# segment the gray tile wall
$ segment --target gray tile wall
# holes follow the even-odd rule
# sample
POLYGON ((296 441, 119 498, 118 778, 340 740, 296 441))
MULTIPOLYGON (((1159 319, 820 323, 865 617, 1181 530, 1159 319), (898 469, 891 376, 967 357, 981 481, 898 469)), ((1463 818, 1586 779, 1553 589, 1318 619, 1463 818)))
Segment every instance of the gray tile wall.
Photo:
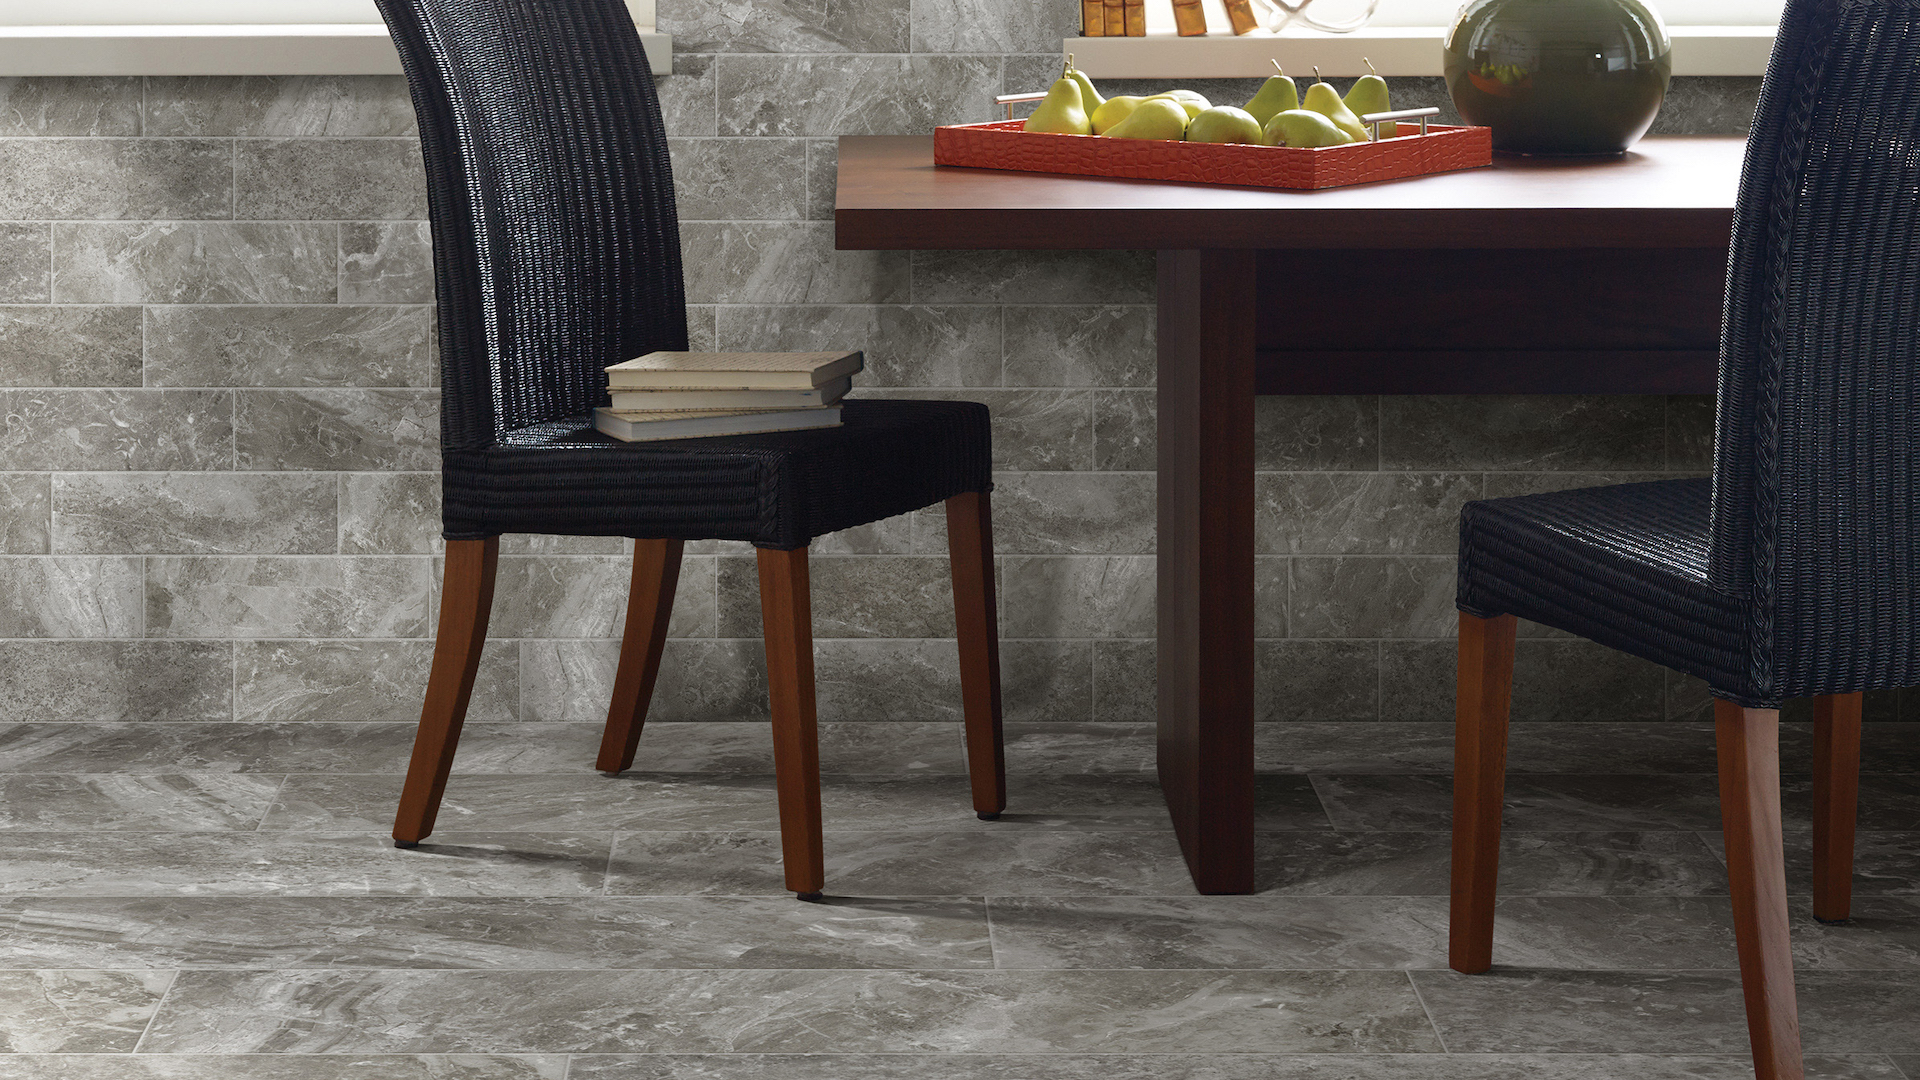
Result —
MULTIPOLYGON (((409 720, 419 707, 437 590, 436 402, 430 256, 411 111, 398 78, 0 79, 0 639, 0 717, 9 720, 409 720)), ((1152 254, 850 253, 831 247, 835 135, 926 131, 934 123, 986 119, 993 93, 1038 87, 1071 6, 872 0, 856 5, 664 3, 661 26, 677 36, 676 74, 659 80, 676 162, 696 342, 725 349, 865 348, 865 392, 978 398, 995 409, 1007 710, 1019 721, 1141 720, 1151 712, 1153 375, 1152 254)), ((1449 712, 1452 519, 1469 497, 1705 468, 1711 404, 1693 399, 1338 399, 1261 402, 1261 718, 1439 720, 1449 712)), ((823 719, 906 722, 958 716, 941 518, 922 513, 820 540, 814 586, 823 719)), ((508 540, 475 719, 591 720, 605 708, 626 573, 621 542, 517 536, 508 540)), ((688 557, 655 716, 672 720, 756 719, 765 713, 751 554, 707 543, 688 557)), ((1701 691, 1587 644, 1540 634, 1522 645, 1519 711, 1524 718, 1642 720, 1699 715, 1701 691)), ((1667 129, 1738 131, 1754 80, 1692 80, 1676 87, 1667 129)), ((1404 96, 1441 101, 1431 79, 1404 96)))

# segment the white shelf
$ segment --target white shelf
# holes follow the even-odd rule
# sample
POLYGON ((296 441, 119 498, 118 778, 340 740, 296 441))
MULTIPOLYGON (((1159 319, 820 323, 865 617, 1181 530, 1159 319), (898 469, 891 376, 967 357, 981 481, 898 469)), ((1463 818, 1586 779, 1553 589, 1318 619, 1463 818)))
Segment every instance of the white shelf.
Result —
MULTIPOLYGON (((107 75, 344 75, 401 73, 399 59, 383 24, 342 24, 0 26, 0 76, 107 75)), ((657 33, 640 34, 654 75, 672 73, 671 36, 657 33)))
MULTIPOLYGON (((1269 59, 1277 59, 1292 77, 1310 77, 1313 64, 1328 76, 1355 76, 1366 73, 1362 56, 1387 76, 1437 76, 1442 74, 1442 27, 1367 27, 1346 35, 1290 31, 1279 36, 1261 32, 1238 37, 1220 34, 1183 38, 1169 33, 1130 38, 1066 38, 1062 49, 1075 55, 1075 64, 1093 78, 1201 78, 1262 77, 1273 73, 1269 59)), ((1674 76, 1763 75, 1775 33, 1771 26, 1671 26, 1674 76)))

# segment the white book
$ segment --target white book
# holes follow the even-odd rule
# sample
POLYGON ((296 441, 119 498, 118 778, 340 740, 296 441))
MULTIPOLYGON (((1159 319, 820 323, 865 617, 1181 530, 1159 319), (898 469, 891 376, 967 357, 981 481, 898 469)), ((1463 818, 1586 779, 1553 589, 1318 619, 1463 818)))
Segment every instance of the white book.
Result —
POLYGON ((815 389, 863 369, 863 354, 856 352, 762 353, 654 352, 605 368, 611 390, 666 389, 739 389, 748 390, 815 389))
POLYGON ((731 410, 698 412, 674 411, 619 411, 604 407, 595 409, 595 426, 599 431, 622 441, 647 441, 833 427, 841 424, 839 406, 800 410, 731 410))
POLYGON ((722 410, 817 408, 835 403, 851 389, 851 377, 843 377, 818 388, 786 390, 610 390, 611 408, 617 411, 722 410))

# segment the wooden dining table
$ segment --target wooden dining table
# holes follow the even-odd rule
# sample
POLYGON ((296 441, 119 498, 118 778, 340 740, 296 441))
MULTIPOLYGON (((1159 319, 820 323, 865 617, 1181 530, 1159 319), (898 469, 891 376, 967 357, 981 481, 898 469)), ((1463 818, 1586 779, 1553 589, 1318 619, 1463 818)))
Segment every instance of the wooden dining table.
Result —
POLYGON ((836 248, 853 250, 1130 249, 1157 251, 1157 758, 1160 783, 1195 886, 1204 894, 1254 891, 1254 397, 1267 394, 1712 394, 1727 250, 1744 141, 1734 137, 1647 138, 1624 156, 1598 159, 1498 157, 1491 167, 1335 189, 1289 191, 935 166, 932 136, 841 138, 835 216, 836 248))

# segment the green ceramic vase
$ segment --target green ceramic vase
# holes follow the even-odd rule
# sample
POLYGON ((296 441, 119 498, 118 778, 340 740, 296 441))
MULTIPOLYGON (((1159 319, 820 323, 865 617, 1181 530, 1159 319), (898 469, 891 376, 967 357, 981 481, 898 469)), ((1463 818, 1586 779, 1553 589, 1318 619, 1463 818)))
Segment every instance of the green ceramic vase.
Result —
POLYGON ((1445 75, 1452 100, 1467 123, 1491 127, 1495 151, 1548 155, 1601 155, 1622 153, 1648 130, 1658 112, 1671 78, 1671 41, 1658 12, 1641 0, 1469 0, 1445 41, 1445 75))

